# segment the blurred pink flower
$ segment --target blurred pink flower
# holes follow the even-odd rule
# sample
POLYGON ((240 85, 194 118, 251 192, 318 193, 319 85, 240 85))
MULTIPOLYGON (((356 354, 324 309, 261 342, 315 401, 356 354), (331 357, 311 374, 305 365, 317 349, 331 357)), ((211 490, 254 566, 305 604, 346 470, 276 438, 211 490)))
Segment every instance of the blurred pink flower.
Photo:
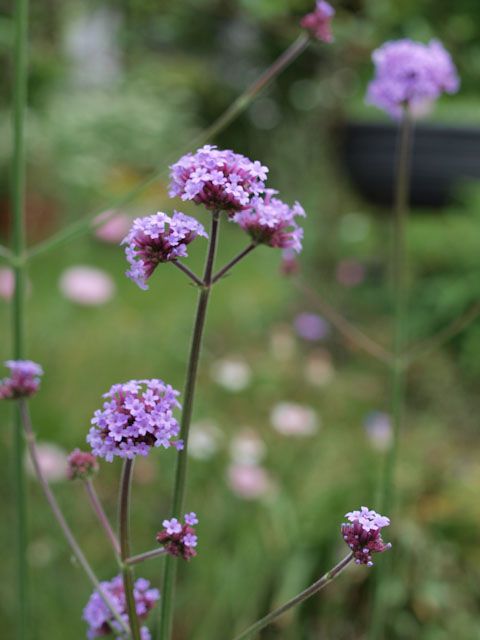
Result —
POLYGON ((356 260, 352 259, 346 259, 339 262, 336 269, 336 278, 339 283, 347 287, 353 287, 362 283, 365 278, 365 268, 363 264, 356 260))
MULTIPOLYGON (((8 267, 0 267, 0 298, 8 301, 12 298, 14 290, 14 274, 12 269, 8 267)), ((31 287, 30 282, 27 281, 26 289, 28 295, 31 291, 31 287)))
POLYGON ((120 212, 106 211, 95 218, 94 222, 97 224, 105 219, 105 222, 96 228, 94 233, 98 239, 106 243, 119 244, 127 234, 129 231, 133 220, 126 213, 120 212))
MULTIPOLYGON (((68 471, 67 452, 55 444, 46 442, 37 444, 37 451, 40 467, 47 480, 51 482, 56 482, 66 480, 68 471)), ((36 477, 36 475, 29 455, 26 452, 25 459, 25 467, 28 474, 32 477, 36 477)))
POLYGON ((63 273, 59 282, 59 287, 64 296, 68 299, 78 304, 88 306, 95 306, 104 304, 112 298, 115 292, 115 285, 111 277, 105 272, 99 269, 87 266, 77 266, 66 269, 63 273))
POLYGON ((265 457, 266 451, 266 446, 264 442, 253 429, 247 428, 239 432, 232 440, 230 446, 230 453, 234 462, 240 464, 257 464, 265 457))
POLYGON ((243 499, 248 500, 254 500, 265 496, 272 492, 274 488, 274 484, 267 470, 257 465, 236 463, 231 465, 228 470, 228 479, 229 485, 234 494, 243 499))
POLYGON ((373 448, 382 452, 388 450, 392 444, 393 438, 393 430, 390 416, 388 414, 378 411, 373 411, 366 416, 364 420, 364 427, 368 438, 373 448))
POLYGON ((317 432, 319 425, 319 418, 316 413, 311 407, 289 402, 283 402, 276 405, 272 410, 270 416, 272 427, 279 433, 286 436, 310 436, 317 432))

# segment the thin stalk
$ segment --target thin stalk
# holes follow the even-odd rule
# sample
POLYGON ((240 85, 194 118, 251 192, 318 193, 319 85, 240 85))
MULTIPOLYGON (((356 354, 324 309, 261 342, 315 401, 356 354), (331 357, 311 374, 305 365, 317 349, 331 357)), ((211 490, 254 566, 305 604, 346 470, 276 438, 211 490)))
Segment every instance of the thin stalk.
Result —
POLYGON ((203 286, 203 281, 192 271, 185 265, 179 261, 175 260, 171 262, 171 263, 180 270, 188 276, 195 284, 199 286, 203 286))
MULTIPOLYGON (((393 361, 391 367, 391 408, 393 424, 393 442, 386 456, 379 496, 379 511, 392 513, 395 497, 395 476, 398 456, 399 440, 403 425, 406 400, 406 366, 404 360, 406 341, 407 292, 406 281, 406 236, 409 202, 412 146, 413 140, 413 122, 409 111, 405 108, 400 127, 397 160, 394 212, 393 276, 394 294, 394 328, 393 361)), ((374 588, 372 620, 368 640, 378 640, 383 637, 386 612, 384 601, 384 584, 390 564, 389 562, 377 573, 374 588)))
POLYGON ((232 267, 234 266, 258 246, 256 242, 253 242, 250 244, 234 258, 229 262, 213 276, 212 280, 212 284, 214 284, 229 272, 232 267))
POLYGON ((97 591, 126 635, 129 637, 130 633, 128 628, 114 604, 102 588, 100 583, 79 545, 64 517, 60 507, 44 475, 40 465, 38 456, 35 436, 31 422, 27 402, 24 400, 19 400, 18 405, 26 440, 27 445, 34 469, 42 490, 53 514, 78 562, 97 591))
MULTIPOLYGON (((227 127, 248 108, 260 93, 264 89, 304 52, 309 42, 309 37, 305 34, 301 34, 292 44, 259 78, 255 81, 210 125, 185 145, 180 148, 167 159, 167 165, 176 161, 178 157, 201 146, 210 141, 227 127)), ((97 223, 93 222, 98 215, 106 210, 113 210, 123 207, 133 201, 136 197, 159 179, 168 173, 168 167, 163 167, 155 170, 132 189, 101 210, 92 213, 54 234, 49 238, 33 247, 29 252, 29 258, 35 258, 76 238, 105 223, 105 217, 97 223)))
POLYGON ((93 483, 90 479, 85 479, 84 485, 92 507, 116 555, 120 556, 120 546, 117 537, 114 532, 106 515, 93 483))
MULTIPOLYGON (((27 99, 27 88, 28 68, 27 64, 28 44, 28 15, 29 5, 28 0, 17 0, 15 4, 14 29, 14 52, 13 119, 13 153, 11 173, 11 202, 13 221, 13 257, 20 258, 24 252, 26 243, 25 212, 26 157, 25 142, 25 118, 27 99)), ((27 544, 27 502, 25 480, 23 468, 24 444, 22 436, 22 423, 19 408, 16 406, 14 418, 14 449, 13 454, 16 518, 17 591, 18 621, 18 639, 22 640, 27 637, 30 617, 30 603, 28 587, 27 544)), ((25 355, 25 284, 26 280, 25 265, 19 263, 14 266, 15 285, 12 308, 13 354, 14 359, 23 359, 25 355)))
POLYGON ((233 640, 243 640, 250 637, 264 628, 269 625, 291 608, 301 603, 317 593, 325 587, 337 577, 346 568, 353 558, 353 554, 351 552, 332 569, 306 589, 299 594, 276 609, 252 625, 233 640))
POLYGON ((124 462, 121 481, 119 499, 119 524, 120 546, 120 554, 123 564, 122 575, 132 640, 141 640, 140 631, 140 627, 134 597, 134 588, 133 569, 125 563, 130 555, 130 527, 129 516, 131 485, 133 466, 133 460, 127 459, 124 462))
MULTIPOLYGON (((174 486, 172 508, 172 516, 179 516, 183 508, 186 481, 188 440, 195 392, 199 361, 208 305, 212 283, 212 277, 218 239, 219 223, 219 212, 213 212, 212 217, 208 251, 204 271, 204 285, 199 294, 187 370, 181 424, 180 436, 184 444, 183 449, 178 453, 174 486)), ((169 640, 171 636, 176 570, 177 564, 172 556, 167 556, 165 566, 163 582, 161 614, 159 629, 159 639, 164 640, 169 640)))
POLYGON ((147 560, 162 556, 166 553, 164 548, 159 548, 130 557, 125 560, 125 564, 130 565, 141 563, 147 560))

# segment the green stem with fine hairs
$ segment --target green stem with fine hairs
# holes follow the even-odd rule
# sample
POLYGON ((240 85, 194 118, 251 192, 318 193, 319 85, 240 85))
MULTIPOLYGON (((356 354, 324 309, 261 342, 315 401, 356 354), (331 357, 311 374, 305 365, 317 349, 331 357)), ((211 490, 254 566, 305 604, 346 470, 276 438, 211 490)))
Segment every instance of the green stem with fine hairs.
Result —
MULTIPOLYGON (((188 441, 202 341, 204 332, 208 304, 211 290, 219 227, 219 212, 214 212, 212 216, 211 229, 202 287, 199 294, 188 363, 183 404, 180 435, 184 445, 183 449, 178 453, 173 495, 172 516, 180 517, 184 502, 187 466, 187 459, 188 441)), ((177 558, 168 555, 165 561, 159 631, 159 640, 169 640, 171 636, 177 558)))
MULTIPOLYGON (((17 360, 25 358, 25 282, 26 278, 25 267, 21 260, 25 250, 25 192, 26 170, 25 133, 25 115, 26 109, 28 68, 27 63, 28 41, 28 0, 16 0, 14 22, 14 75, 13 98, 13 152, 11 176, 11 204, 13 220, 12 256, 18 260, 14 267, 15 285, 12 308, 13 358, 17 360)), ((14 410, 14 452, 13 456, 16 514, 17 596, 18 615, 17 619, 19 640, 23 640, 27 637, 30 620, 27 555, 27 507, 26 490, 23 464, 24 444, 22 434, 22 421, 18 404, 14 410)))
MULTIPOLYGON (((413 139, 413 123, 409 109, 405 108, 400 126, 397 159, 394 211, 393 281, 394 285, 394 331, 393 360, 391 366, 391 406, 393 425, 393 442, 387 453, 381 481, 378 507, 381 513, 392 513, 395 500, 395 476, 397 464, 400 434, 402 430, 406 401, 406 366, 404 360, 406 341, 407 294, 406 277, 406 236, 409 202, 412 147, 413 139)), ((377 573, 374 585, 372 620, 369 632, 369 640, 379 640, 383 637, 386 616, 385 595, 385 584, 391 564, 391 559, 377 573)))
POLYGON ((139 619, 137 614, 134 596, 134 579, 132 567, 125 564, 130 555, 130 529, 129 516, 131 485, 133 466, 133 460, 125 459, 123 467, 119 497, 119 522, 120 554, 123 565, 122 572, 123 582, 132 640, 141 640, 139 619))

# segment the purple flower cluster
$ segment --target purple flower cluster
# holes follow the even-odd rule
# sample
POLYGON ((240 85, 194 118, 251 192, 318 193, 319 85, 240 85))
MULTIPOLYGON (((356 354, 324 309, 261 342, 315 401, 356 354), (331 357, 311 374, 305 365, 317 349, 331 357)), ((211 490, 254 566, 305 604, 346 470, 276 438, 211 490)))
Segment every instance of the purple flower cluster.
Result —
POLYGON ((331 22, 335 14, 335 10, 329 3, 324 0, 317 0, 315 10, 303 17, 300 23, 301 27, 305 28, 313 37, 330 44, 333 40, 333 35, 331 29, 331 22))
POLYGON ((175 517, 169 520, 164 520, 162 524, 164 529, 157 534, 156 538, 159 543, 164 546, 165 551, 169 554, 176 557, 181 557, 188 560, 197 555, 196 549, 197 545, 197 537, 194 525, 198 524, 196 513, 192 512, 184 515, 184 522, 183 526, 175 517))
POLYGON ((40 384, 40 377, 43 373, 42 367, 37 363, 27 360, 9 360, 4 363, 6 367, 10 369, 10 377, 4 379, 0 381, 0 399, 15 399, 32 396, 38 391, 40 384))
POLYGON ((390 525, 390 521, 388 517, 382 516, 374 511, 362 506, 360 510, 350 512, 345 515, 349 522, 342 524, 341 529, 344 540, 353 552, 356 564, 364 564, 368 566, 373 566, 372 553, 380 553, 391 548, 391 543, 384 544, 380 531, 382 528, 390 525))
POLYGON ((177 260, 182 257, 187 257, 186 247, 198 236, 208 237, 202 225, 195 219, 182 213, 175 211, 172 217, 161 212, 142 218, 135 219, 127 236, 123 239, 122 244, 126 245, 125 252, 130 268, 125 274, 131 279, 142 289, 148 289, 146 282, 159 263, 177 260))
POLYGON ((268 169, 259 162, 251 160, 230 150, 220 150, 213 146, 207 145, 193 153, 187 154, 171 167, 171 180, 169 193, 171 197, 180 197, 185 201, 192 201, 198 204, 202 204, 209 210, 226 211, 231 214, 242 209, 248 205, 252 197, 258 195, 264 191, 268 169))
POLYGON ((67 473, 69 480, 80 479, 84 480, 90 478, 98 472, 99 466, 98 462, 95 456, 91 453, 82 451, 77 448, 69 454, 67 462, 68 466, 67 473))
POLYGON ((138 455, 146 456, 152 447, 162 446, 166 448, 173 446, 180 450, 183 446, 182 441, 176 439, 180 431, 178 423, 173 414, 173 410, 181 407, 176 398, 180 393, 160 379, 134 380, 121 384, 116 384, 102 397, 107 398, 102 409, 96 411, 92 420, 92 426, 86 439, 92 448, 94 455, 99 456, 110 462, 116 456, 130 459, 138 455))
POLYGON ((439 41, 433 40, 427 45, 407 39, 387 42, 373 53, 372 57, 375 67, 375 77, 368 87, 367 101, 397 118, 401 116, 404 107, 411 109, 414 113, 427 107, 444 93, 456 93, 459 87, 459 79, 456 68, 450 55, 439 41))
MULTIPOLYGON (((95 638, 113 634, 118 638, 123 637, 123 633, 117 620, 116 620, 98 592, 94 590, 83 612, 83 617, 89 626, 87 637, 91 640, 95 638)), ((140 578, 135 581, 134 588, 134 597, 138 618, 143 622, 160 597, 159 590, 150 587, 149 581, 140 578)), ((101 582, 101 587, 126 623, 128 625, 127 607, 123 582, 121 576, 117 576, 110 581, 101 582)), ((150 640, 151 637, 147 627, 141 627, 141 640, 150 640)))
POLYGON ((262 197, 255 196, 248 207, 234 215, 233 221, 246 231, 256 243, 262 243, 274 248, 291 249, 299 253, 302 248, 303 229, 298 226, 295 220, 297 216, 305 217, 305 211, 297 201, 292 208, 274 196, 277 192, 272 189, 267 189, 262 197))

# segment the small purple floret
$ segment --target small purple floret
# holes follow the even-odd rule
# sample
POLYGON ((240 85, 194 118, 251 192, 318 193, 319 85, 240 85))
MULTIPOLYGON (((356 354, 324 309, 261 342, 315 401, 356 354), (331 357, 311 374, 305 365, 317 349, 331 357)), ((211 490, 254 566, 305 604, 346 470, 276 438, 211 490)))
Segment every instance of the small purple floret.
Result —
POLYGON ((342 524, 341 529, 342 535, 346 543, 352 551, 355 559, 355 564, 364 564, 368 566, 373 566, 372 553, 381 553, 391 548, 391 543, 384 543, 380 531, 382 528, 390 525, 390 518, 381 515, 374 511, 362 506, 360 510, 347 513, 345 516, 349 522, 342 524))
POLYGON ((156 539, 164 548, 166 552, 170 555, 188 560, 197 555, 196 549, 198 541, 194 525, 198 524, 198 519, 194 511, 184 515, 185 524, 182 525, 175 517, 170 520, 164 520, 162 524, 164 529, 157 534, 156 539))
POLYGON ((248 208, 235 214, 232 220, 248 233, 255 242, 265 244, 271 247, 285 249, 291 249, 298 253, 302 250, 303 229, 299 227, 295 219, 297 216, 305 217, 305 211, 297 201, 292 208, 274 196, 277 192, 271 189, 267 189, 263 197, 255 197, 248 208))
POLYGON ((69 455, 67 460, 68 466, 67 475, 70 480, 79 479, 85 480, 94 476, 98 472, 99 466, 98 462, 95 456, 91 453, 82 451, 77 448, 69 455))
POLYGON ((331 23, 336 11, 329 3, 324 0, 317 0, 315 10, 303 17, 300 23, 301 27, 305 28, 312 36, 324 42, 329 43, 333 42, 333 36, 331 28, 331 23))
POLYGON ((40 378, 43 374, 42 366, 32 361, 26 360, 9 360, 4 363, 6 367, 10 369, 10 376, 0 381, 0 399, 15 399, 32 396, 38 391, 40 384, 40 378))
POLYGON ((142 289, 148 289, 147 281, 159 263, 173 261, 187 256, 187 246, 198 236, 208 237, 202 225, 194 218, 179 212, 175 211, 172 217, 161 212, 142 218, 135 219, 129 233, 122 241, 122 245, 126 245, 125 252, 130 268, 125 274, 131 279, 142 289))
POLYGON ((93 454, 111 462, 115 456, 131 459, 138 455, 146 456, 152 447, 168 447, 173 446, 180 450, 183 446, 182 441, 177 440, 180 429, 177 421, 173 415, 173 410, 181 407, 176 398, 180 393, 158 378, 147 380, 134 380, 121 384, 115 384, 103 397, 108 398, 101 409, 96 411, 92 420, 92 426, 86 439, 92 448, 93 454))
MULTIPOLYGON (((94 590, 83 612, 83 618, 89 626, 87 637, 91 640, 95 638, 114 634, 117 639, 124 637, 122 630, 98 592, 94 590)), ((137 614, 142 623, 161 596, 157 589, 151 588, 148 580, 138 578, 134 585, 134 596, 137 614)), ((109 581, 102 582, 101 587, 118 611, 128 627, 128 620, 127 607, 122 577, 118 576, 109 581)), ((151 637, 147 627, 141 627, 141 640, 150 640, 151 637)))
POLYGON ((444 93, 454 94, 458 91, 460 83, 456 68, 450 55, 439 41, 433 40, 427 45, 407 39, 387 42, 373 52, 372 57, 375 67, 375 79, 369 84, 366 100, 396 118, 401 117, 404 106, 414 112, 421 111, 430 105, 444 93))
POLYGON ((182 200, 204 205, 208 210, 226 211, 231 214, 242 209, 247 206, 253 197, 264 191, 268 170, 260 162, 251 160, 230 150, 220 150, 213 146, 207 145, 194 153, 187 154, 171 167, 171 178, 169 196, 174 197, 181 197, 182 200))

